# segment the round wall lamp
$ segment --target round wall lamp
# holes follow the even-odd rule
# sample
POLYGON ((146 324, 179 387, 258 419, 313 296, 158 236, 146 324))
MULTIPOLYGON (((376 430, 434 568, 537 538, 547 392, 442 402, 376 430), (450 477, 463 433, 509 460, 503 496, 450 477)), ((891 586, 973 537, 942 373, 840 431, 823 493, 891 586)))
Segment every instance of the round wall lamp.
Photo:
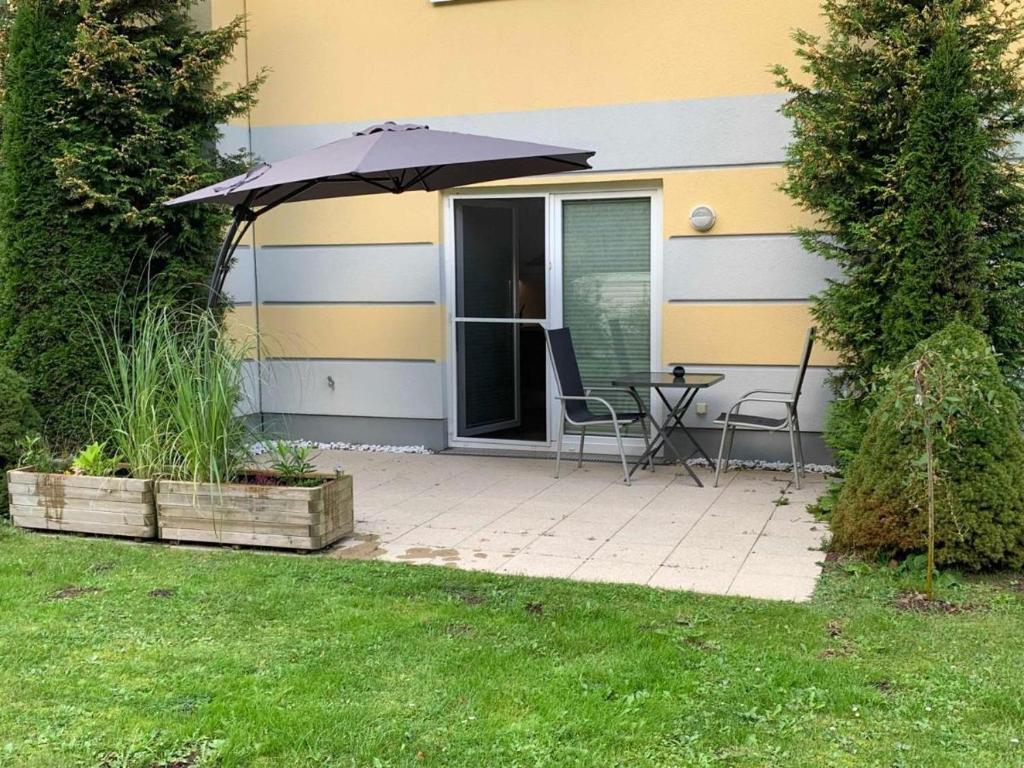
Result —
POLYGON ((705 205, 699 205, 690 212, 689 221, 694 230, 701 232, 708 232, 713 228, 716 222, 717 218, 715 211, 709 206, 705 205))

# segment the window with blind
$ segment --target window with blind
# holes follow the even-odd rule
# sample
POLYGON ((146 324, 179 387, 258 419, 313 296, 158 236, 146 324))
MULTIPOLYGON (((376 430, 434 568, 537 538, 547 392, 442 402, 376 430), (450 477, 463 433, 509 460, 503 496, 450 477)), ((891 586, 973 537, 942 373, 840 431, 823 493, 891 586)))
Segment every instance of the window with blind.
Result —
MULTIPOLYGON (((563 322, 571 330, 582 377, 586 386, 609 385, 612 379, 623 373, 648 370, 650 366, 651 236, 651 202, 649 198, 618 198, 614 199, 565 200, 562 208, 563 322)), ((636 411, 636 404, 627 394, 607 397, 617 410, 636 411)), ((639 392, 649 406, 649 391, 639 392)))

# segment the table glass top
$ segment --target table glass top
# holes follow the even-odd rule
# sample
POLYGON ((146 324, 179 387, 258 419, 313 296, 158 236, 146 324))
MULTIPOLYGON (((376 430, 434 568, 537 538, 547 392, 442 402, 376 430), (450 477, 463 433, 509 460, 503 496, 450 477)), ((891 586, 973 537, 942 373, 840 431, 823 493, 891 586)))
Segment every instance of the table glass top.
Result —
POLYGON ((672 388, 705 388, 721 382, 725 377, 722 373, 687 373, 682 377, 676 377, 670 372, 656 372, 633 372, 624 374, 613 379, 613 386, 672 388))

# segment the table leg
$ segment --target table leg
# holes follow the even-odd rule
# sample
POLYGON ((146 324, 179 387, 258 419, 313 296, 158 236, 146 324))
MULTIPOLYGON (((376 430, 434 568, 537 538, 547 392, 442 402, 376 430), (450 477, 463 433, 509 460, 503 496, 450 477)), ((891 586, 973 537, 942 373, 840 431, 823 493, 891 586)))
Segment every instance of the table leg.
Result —
POLYGON ((629 474, 642 464, 649 454, 651 459, 661 447, 665 446, 675 455, 676 459, 684 468, 698 486, 704 487, 699 478, 669 439, 673 428, 669 420, 681 406, 682 408, 681 414, 685 414, 686 409, 695 397, 697 390, 686 390, 674 408, 667 400, 659 388, 654 388, 668 409, 668 416, 661 425, 649 414, 650 423, 655 427, 657 435, 652 441, 649 449, 629 474))
MULTIPOLYGON (((696 396, 699 390, 694 389, 684 393, 677 404, 677 408, 671 408, 667 400, 662 395, 662 399, 670 409, 669 415, 673 423, 668 427, 670 435, 676 428, 680 428, 694 446, 696 450, 707 462, 712 471, 715 471, 715 463, 695 439, 683 422, 683 417, 688 410, 696 396), (684 405, 683 400, 686 401, 684 405)), ((666 423, 667 425, 669 420, 667 417, 666 423)))

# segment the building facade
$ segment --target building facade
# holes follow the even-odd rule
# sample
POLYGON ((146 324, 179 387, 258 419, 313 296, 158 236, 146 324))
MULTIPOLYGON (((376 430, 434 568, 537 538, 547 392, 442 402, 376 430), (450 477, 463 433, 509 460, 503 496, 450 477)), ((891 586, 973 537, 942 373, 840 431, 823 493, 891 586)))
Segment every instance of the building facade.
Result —
MULTIPOLYGON (((587 380, 600 384, 629 369, 722 371, 726 380, 698 396, 687 420, 702 440, 717 441, 712 419, 747 390, 791 388, 809 318, 809 297, 838 275, 833 266, 803 251, 793 229, 814 223, 778 190, 789 126, 777 111, 786 96, 774 86, 771 64, 796 65, 790 33, 794 28, 821 29, 816 0, 214 0, 203 13, 216 26, 244 13, 249 35, 225 77, 236 82, 267 71, 259 103, 247 119, 224 127, 224 149, 244 147, 270 163, 385 120, 595 150, 594 171, 505 182, 438 194, 381 195, 283 206, 260 219, 229 277, 235 327, 257 330, 262 343, 253 363, 253 406, 268 426, 292 436, 337 441, 534 450, 551 449, 559 410, 540 327, 571 327, 587 380), (703 206, 714 212, 713 227, 695 226, 694 212, 703 206)), ((811 360, 799 411, 809 460, 828 459, 820 436, 834 354, 818 347, 811 360)), ((787 457, 786 439, 760 435, 737 441, 736 456, 787 457)), ((598 436, 587 448, 601 449, 607 441, 598 436)))

